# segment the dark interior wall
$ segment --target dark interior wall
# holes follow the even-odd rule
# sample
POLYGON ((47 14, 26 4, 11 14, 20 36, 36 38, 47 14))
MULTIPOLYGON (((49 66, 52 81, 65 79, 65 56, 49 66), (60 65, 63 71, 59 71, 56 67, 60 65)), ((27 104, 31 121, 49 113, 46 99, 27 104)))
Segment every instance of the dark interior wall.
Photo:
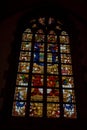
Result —
MULTIPOLYGON (((72 22, 73 22, 75 29, 76 27, 77 32, 75 32, 77 39, 72 48, 73 50, 73 55, 74 67, 77 85, 76 85, 78 93, 77 92, 78 97, 77 98, 79 102, 78 103, 79 113, 81 120, 82 120, 86 121, 87 117, 87 103, 86 98, 87 100, 87 93, 86 95, 87 89, 86 87, 87 83, 87 26, 86 21, 87 19, 85 19, 86 16, 84 15, 84 19, 81 17, 77 17, 80 15, 75 15, 79 13, 75 9, 76 13, 76 14, 72 12, 73 11, 69 12, 69 17, 72 22)), ((29 8, 25 8, 27 9, 23 9, 23 11, 17 11, 16 13, 10 14, 8 17, 6 14, 6 19, 4 16, 4 18, 0 23, 0 57, 1 55, 0 61, 1 65, 0 63, 0 117, 2 114, 4 102, 4 95, 6 90, 6 86, 7 78, 9 72, 8 69, 10 65, 9 62, 10 64, 11 58, 10 60, 12 49, 12 47, 14 43, 16 30, 17 30, 18 21, 20 20, 21 16, 25 14, 28 10, 29 13, 29 8)), ((33 8, 33 4, 30 9, 30 13, 33 8)), ((68 5, 66 5, 68 12, 70 9, 68 10, 68 5)), ((39 5, 38 6, 39 8, 39 5)))

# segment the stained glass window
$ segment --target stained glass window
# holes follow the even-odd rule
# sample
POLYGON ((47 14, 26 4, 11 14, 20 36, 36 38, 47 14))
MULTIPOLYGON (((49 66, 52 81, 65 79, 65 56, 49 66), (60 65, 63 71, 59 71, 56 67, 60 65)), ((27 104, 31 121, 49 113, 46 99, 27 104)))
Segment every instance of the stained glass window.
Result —
POLYGON ((76 108, 75 89, 74 78, 73 73, 72 62, 71 53, 71 49, 70 34, 64 29, 63 24, 59 20, 52 17, 37 17, 39 18, 32 19, 28 21, 28 27, 24 29, 20 43, 21 43, 20 50, 16 80, 13 103, 12 112, 12 116, 33 117, 38 117, 57 118, 76 118, 77 116, 76 108))

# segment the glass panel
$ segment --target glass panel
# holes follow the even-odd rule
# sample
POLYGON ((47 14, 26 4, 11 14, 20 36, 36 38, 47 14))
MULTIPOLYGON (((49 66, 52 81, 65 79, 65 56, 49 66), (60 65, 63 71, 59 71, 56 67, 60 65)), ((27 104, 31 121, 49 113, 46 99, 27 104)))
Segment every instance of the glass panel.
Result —
POLYGON ((72 75, 72 65, 62 65, 61 67, 62 75, 72 75))
POLYGON ((59 36, 60 38, 60 43, 68 44, 69 42, 69 36, 59 36))
POLYGON ((47 42, 54 43, 58 42, 57 41, 57 35, 55 35, 55 33, 52 29, 49 33, 49 35, 47 35, 47 42))
POLYGON ((65 102, 69 102, 70 103, 75 102, 75 99, 74 90, 70 89, 63 89, 63 101, 65 102))
POLYGON ((21 46, 21 50, 26 50, 31 51, 31 42, 22 42, 21 46))
POLYGON ((23 33, 22 37, 22 41, 31 41, 32 39, 32 34, 27 33, 23 33))
POLYGON ((63 53, 70 53, 70 46, 68 45, 60 45, 60 52, 63 53))
POLYGON ((23 87, 16 87, 15 91, 14 100, 26 100, 27 96, 27 89, 29 88, 23 87))
POLYGON ((25 52, 21 51, 20 54, 19 60, 22 61, 30 61, 31 57, 31 52, 25 52))
POLYGON ((76 116, 76 105, 72 104, 63 104, 64 112, 64 117, 71 118, 76 118, 77 114, 76 116))
POLYGON ((41 25, 45 25, 45 18, 44 17, 40 17, 38 20, 38 21, 41 25))
POLYGON ((41 52, 39 51, 44 51, 44 43, 41 43, 35 42, 34 47, 34 51, 41 52))
POLYGON ((53 89, 49 88, 51 89, 47 89, 47 101, 50 102, 59 102, 59 90, 57 89, 53 89))
POLYGON ((58 64, 53 64, 55 65, 51 64, 47 64, 47 74, 58 74, 58 64))
POLYGON ((28 85, 29 75, 25 74, 17 74, 16 86, 17 85, 29 86, 28 85))
POLYGON ((61 54, 61 63, 71 63, 71 55, 67 54, 61 54))
POLYGON ((30 116, 33 117, 42 117, 43 115, 43 104, 41 103, 30 103, 30 116))
POLYGON ((31 101, 42 101, 43 99, 43 88, 31 88, 31 101))
POLYGON ((30 63, 24 62, 19 62, 18 71, 19 72, 28 73, 30 68, 30 63))
POLYGON ((61 34, 62 35, 68 35, 66 31, 62 31, 61 34))
POLYGON ((47 53, 47 62, 59 63, 58 62, 58 54, 56 53, 47 53))
POLYGON ((60 117, 60 111, 59 104, 49 103, 47 103, 47 117, 57 118, 60 117))
POLYGON ((74 86, 74 84, 73 77, 71 77, 63 76, 62 79, 62 87, 65 88, 73 88, 74 86))
POLYGON ((58 52, 58 44, 47 44, 47 52, 53 52, 51 53, 58 52))
POLYGON ((33 75, 32 77, 32 81, 31 85, 35 87, 38 86, 36 87, 43 86, 43 75, 33 75))
POLYGON ((57 87, 58 89, 59 85, 59 80, 58 76, 47 76, 47 87, 57 87))
POLYGON ((33 63, 33 71, 32 71, 33 73, 43 74, 44 73, 44 66, 43 66, 43 63, 39 63, 38 65, 37 63, 33 63), (40 65, 39 65, 40 64, 40 65), (42 65, 42 66, 41 65, 42 65))
POLYGON ((25 102, 21 102, 17 101, 13 103, 13 107, 12 114, 14 116, 25 116, 25 111, 26 103, 25 102))
POLYGON ((36 32, 35 37, 35 41, 38 42, 44 42, 45 36, 44 34, 43 36, 44 33, 42 29, 40 29, 36 32))
POLYGON ((53 24, 55 21, 55 19, 51 17, 49 17, 48 22, 49 25, 53 24))
POLYGON ((24 32, 31 33, 31 29, 27 28, 24 32))
POLYGON ((34 62, 38 63, 39 62, 43 62, 44 60, 44 53, 42 52, 38 53, 40 52, 34 52, 34 62))

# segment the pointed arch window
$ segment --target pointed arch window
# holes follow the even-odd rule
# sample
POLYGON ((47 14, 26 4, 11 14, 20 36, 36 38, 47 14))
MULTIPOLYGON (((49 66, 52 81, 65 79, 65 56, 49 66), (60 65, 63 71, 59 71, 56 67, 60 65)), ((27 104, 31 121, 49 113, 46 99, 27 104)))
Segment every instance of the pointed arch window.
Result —
POLYGON ((52 17, 38 17, 40 18, 31 19, 29 22, 28 26, 24 30, 22 34, 21 42, 19 59, 15 87, 15 88, 12 111, 12 116, 33 117, 38 117, 57 118, 76 118, 77 116, 76 108, 75 89, 73 72, 72 65, 70 36, 69 35, 65 28, 63 27, 63 23, 57 19, 52 17))

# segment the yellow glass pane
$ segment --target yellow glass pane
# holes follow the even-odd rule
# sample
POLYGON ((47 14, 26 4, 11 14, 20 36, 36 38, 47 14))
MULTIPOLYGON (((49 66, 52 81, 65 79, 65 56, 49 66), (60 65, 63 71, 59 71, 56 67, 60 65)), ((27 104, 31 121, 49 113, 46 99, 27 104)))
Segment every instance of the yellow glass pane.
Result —
POLYGON ((42 117, 43 115, 43 104, 41 103, 30 103, 30 112, 29 116, 34 117, 42 117))
POLYGON ((60 109, 59 104, 49 103, 47 103, 47 117, 50 118, 56 118, 60 117, 60 109))
POLYGON ((43 88, 31 88, 31 101, 42 101, 43 99, 43 88))

